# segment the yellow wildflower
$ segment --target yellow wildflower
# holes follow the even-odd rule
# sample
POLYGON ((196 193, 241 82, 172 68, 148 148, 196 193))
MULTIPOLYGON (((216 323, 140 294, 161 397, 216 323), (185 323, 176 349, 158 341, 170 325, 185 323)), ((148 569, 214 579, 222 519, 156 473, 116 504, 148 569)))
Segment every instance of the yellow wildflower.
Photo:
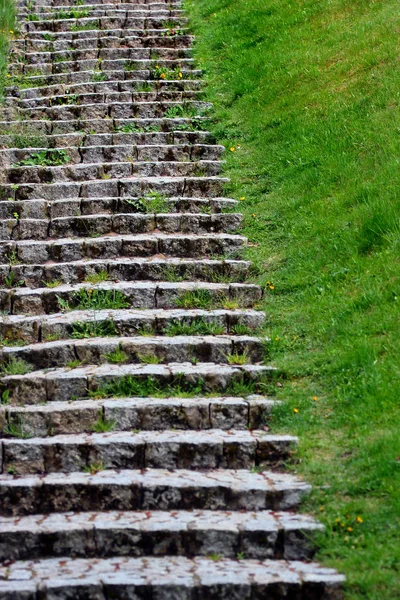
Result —
POLYGON ((270 285, 269 288, 269 289, 274 290, 275 289, 274 285, 270 285))
POLYGON ((179 78, 182 78, 183 76, 181 72, 179 72, 178 75, 179 78))
POLYGON ((348 532, 352 532, 353 530, 353 528, 352 527, 348 527, 347 530, 348 532))
POLYGON ((293 412, 297 414, 299 411, 299 409, 298 408, 294 408, 293 411, 293 412))
POLYGON ((317 396, 313 396, 312 399, 314 401, 318 401, 318 397, 317 396))
POLYGON ((10 34, 14 34, 14 31, 12 30, 9 31, 10 34))
POLYGON ((358 516, 356 518, 357 523, 362 523, 363 521, 362 517, 358 516))
POLYGON ((160 76, 161 79, 165 79, 166 76, 163 72, 160 76))
POLYGON ((241 197, 240 198, 241 201, 245 200, 245 197, 243 196, 241 197))
POLYGON ((230 150, 232 152, 234 152, 236 150, 235 147, 231 147, 230 150))

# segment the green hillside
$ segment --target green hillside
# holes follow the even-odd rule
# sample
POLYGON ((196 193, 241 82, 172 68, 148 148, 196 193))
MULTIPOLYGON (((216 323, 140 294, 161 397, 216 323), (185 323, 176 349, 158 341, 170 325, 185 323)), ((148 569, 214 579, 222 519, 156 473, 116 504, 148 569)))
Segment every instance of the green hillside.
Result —
POLYGON ((246 218, 245 233, 253 244, 247 253, 260 267, 254 281, 265 283, 267 295, 264 306, 270 319, 271 360, 287 373, 287 381, 275 391, 286 403, 274 420, 273 431, 297 433, 302 441, 294 469, 314 485, 314 493, 304 508, 318 514, 328 527, 320 540, 319 560, 344 572, 348 578, 347 599, 389 600, 400 596, 400 432, 400 195, 399 182, 400 132, 399 3, 393 0, 193 0, 186 5, 198 39, 195 53, 208 81, 207 99, 215 104, 211 125, 218 141, 228 147, 226 175, 233 180, 226 192, 241 202, 246 218))

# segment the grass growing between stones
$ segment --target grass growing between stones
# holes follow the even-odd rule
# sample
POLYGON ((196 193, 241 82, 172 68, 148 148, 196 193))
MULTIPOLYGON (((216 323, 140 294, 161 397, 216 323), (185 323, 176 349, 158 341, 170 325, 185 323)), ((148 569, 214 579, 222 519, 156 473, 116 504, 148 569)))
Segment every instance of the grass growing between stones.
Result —
POLYGON ((378 600, 398 597, 400 587, 398 534, 400 519, 399 361, 399 297, 400 197, 398 183, 400 73, 398 67, 398 34, 400 18, 397 1, 375 2, 335 0, 305 0, 295 3, 284 0, 196 0, 187 5, 198 40, 196 51, 200 67, 204 67, 208 81, 208 101, 214 102, 216 117, 212 128, 218 142, 227 146, 225 175, 233 179, 226 195, 239 199, 247 222, 243 232, 255 245, 248 254, 263 269, 255 280, 268 286, 265 304, 270 319, 271 355, 276 365, 287 373, 288 381, 276 390, 285 403, 274 416, 273 431, 300 434, 298 472, 315 486, 313 494, 304 508, 322 517, 327 531, 319 536, 319 560, 344 572, 348 579, 346 595, 347 600, 378 600))

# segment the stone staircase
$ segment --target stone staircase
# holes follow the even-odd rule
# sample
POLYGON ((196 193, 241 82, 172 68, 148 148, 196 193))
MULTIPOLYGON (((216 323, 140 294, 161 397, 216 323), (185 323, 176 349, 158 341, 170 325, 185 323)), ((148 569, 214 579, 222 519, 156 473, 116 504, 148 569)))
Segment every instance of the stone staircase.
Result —
POLYGON ((310 517, 294 512, 311 487, 283 469, 297 442, 294 436, 269 434, 268 420, 275 401, 268 396, 279 373, 267 363, 268 341, 262 333, 266 315, 257 308, 264 292, 248 281, 253 266, 241 256, 248 240, 238 233, 242 219, 235 200, 223 197, 222 147, 214 143, 207 129, 208 104, 203 100, 201 74, 191 58, 192 39, 178 2, 70 3, 60 0, 19 1, 19 33, 12 45, 0 140, 0 321, 1 359, 0 590, 0 600, 111 599, 153 600, 272 599, 309 600, 341 598, 342 576, 309 561, 313 555, 312 534, 322 527, 310 517))

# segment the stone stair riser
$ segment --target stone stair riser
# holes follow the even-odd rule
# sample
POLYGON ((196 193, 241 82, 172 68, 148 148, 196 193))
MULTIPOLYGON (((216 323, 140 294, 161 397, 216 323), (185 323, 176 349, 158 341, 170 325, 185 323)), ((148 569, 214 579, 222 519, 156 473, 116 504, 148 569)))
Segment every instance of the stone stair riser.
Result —
POLYGON ((166 398, 141 398, 98 400, 77 400, 65 402, 50 402, 44 405, 8 406, 0 406, 0 430, 3 435, 8 432, 10 423, 19 424, 24 434, 32 437, 65 434, 89 433, 94 431, 99 420, 113 423, 117 431, 140 430, 162 431, 166 429, 187 430, 202 430, 219 429, 223 430, 240 429, 258 429, 265 426, 276 402, 257 396, 245 398, 205 398, 197 397, 192 399, 166 398))

